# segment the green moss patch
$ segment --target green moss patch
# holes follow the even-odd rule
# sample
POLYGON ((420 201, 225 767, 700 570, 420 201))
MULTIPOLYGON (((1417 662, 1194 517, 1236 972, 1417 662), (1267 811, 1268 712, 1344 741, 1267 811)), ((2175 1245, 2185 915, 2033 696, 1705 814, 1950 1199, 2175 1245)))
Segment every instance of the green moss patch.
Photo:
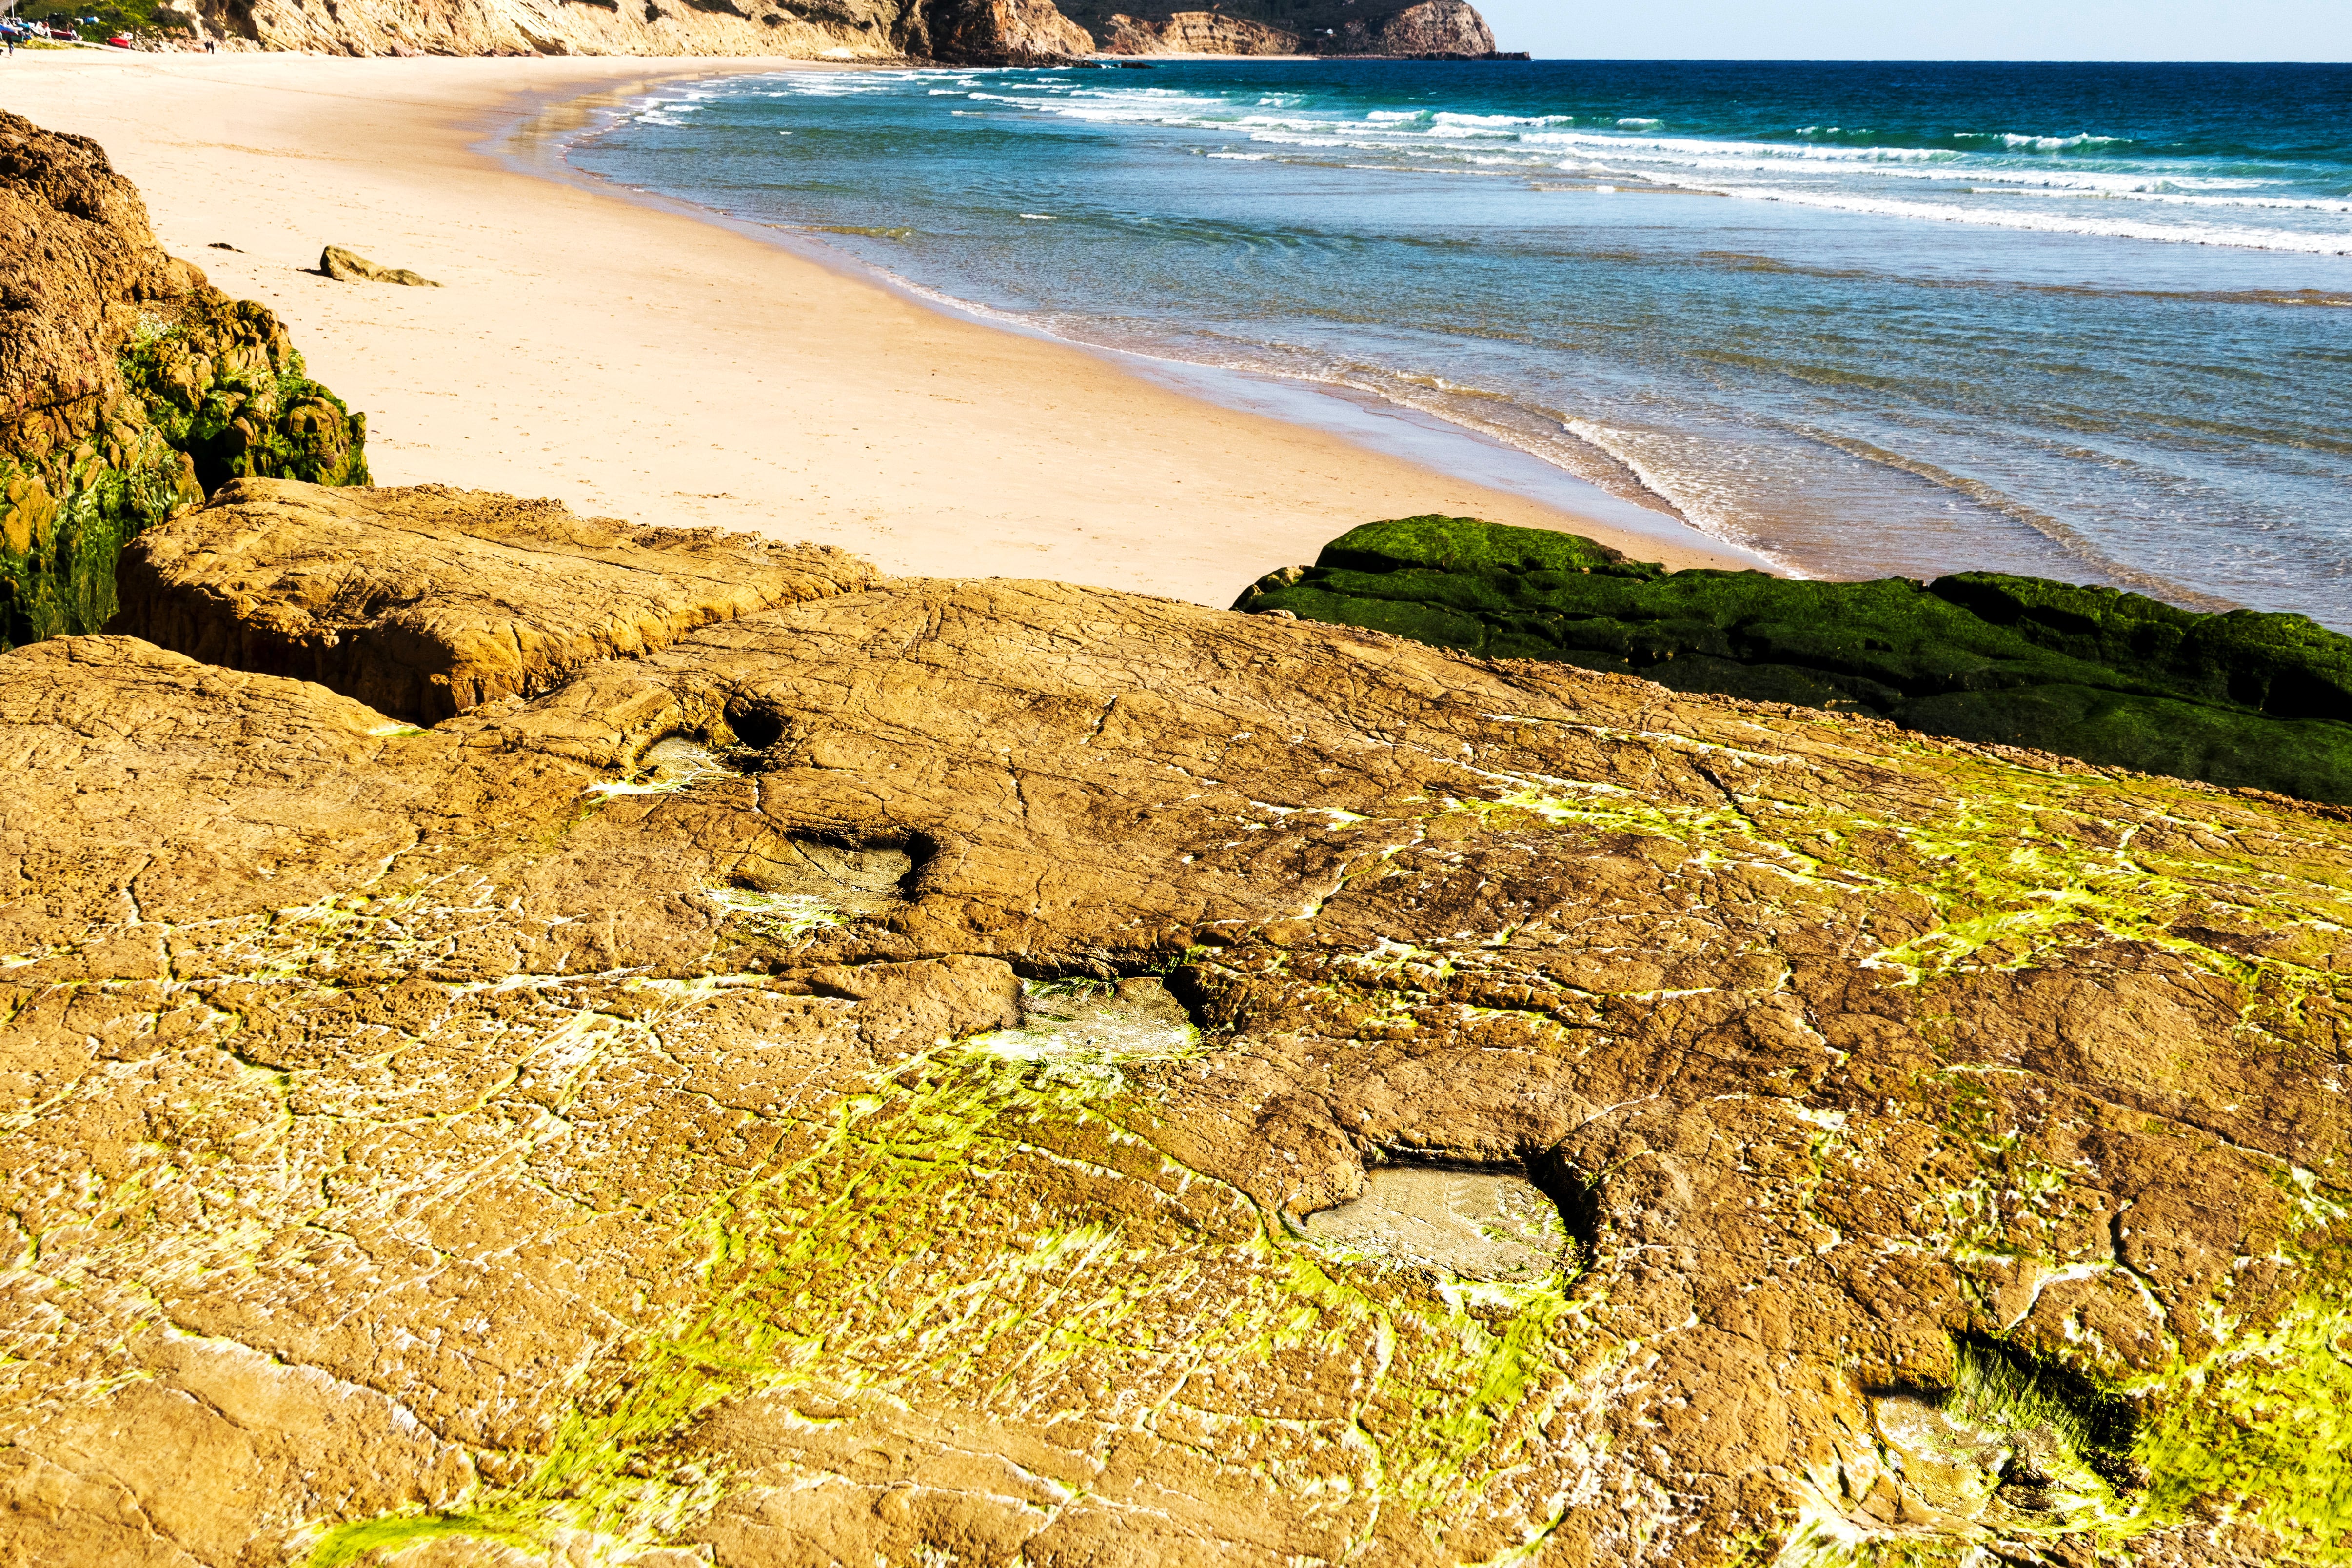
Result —
POLYGON ((2150 1505, 2162 1515, 2178 1515, 2210 1499, 2271 1531, 2297 1561, 2333 1568, 2352 1563, 2352 1291, 2344 1279, 2322 1278, 2274 1321, 2235 1333, 2209 1353, 2178 1363, 2148 1384, 2154 1412, 2143 1424, 2131 1457, 2147 1477, 2150 1505))
POLYGON ((273 313, 262 305, 206 292, 191 300, 177 320, 135 334, 119 362, 125 384, 168 445, 190 456, 197 480, 207 493, 232 479, 250 477, 286 479, 323 485, 364 485, 370 482, 364 458, 365 420, 308 374, 303 362, 273 313))
POLYGON ((95 444, 47 463, 26 463, 0 456, 0 649, 59 635, 89 633, 100 629, 116 611, 115 564, 128 540, 197 496, 184 458, 148 432, 134 432, 102 452, 95 444))
POLYGON ((0 650, 56 636, 97 633, 116 613, 115 565, 128 541, 230 479, 246 477, 282 478, 326 485, 368 485, 364 419, 307 374, 281 324, 266 307, 202 289, 172 319, 150 318, 132 333, 117 360, 124 389, 73 426, 85 432, 76 445, 0 454, 0 650))
POLYGON ((764 1394, 815 1398, 831 1409, 953 1407, 991 1418, 1041 1423, 1114 1401, 1143 1435, 1240 1455, 1271 1486, 1328 1489, 1337 1462, 1369 1520, 1393 1506, 1444 1530, 1472 1515, 1513 1517, 1505 1532, 1532 1540, 1557 1510, 1507 1495, 1522 1456, 1580 1374, 1569 1274, 1521 1284, 1411 1279, 1332 1263, 1231 1186, 1171 1161, 1151 1140, 1158 1071, 1208 1047, 1165 1032, 1053 1027, 1052 1017, 1095 998, 1049 985, 1032 988, 1045 1010, 1024 1028, 948 1043, 850 1083, 760 1171, 675 1219, 696 1289, 691 1305, 589 1371, 529 1479, 443 1512, 356 1521, 330 1530, 313 1547, 312 1568, 334 1568, 432 1536, 461 1533, 515 1545, 592 1539, 616 1556, 684 1536, 736 1480, 698 1459, 693 1427, 727 1403, 764 1394), (1291 1395, 1234 1405, 1219 1394, 1211 1370, 1234 1361, 1283 1363, 1291 1395))
POLYGON ((2352 805, 2352 640, 2301 616, 2240 611, 2204 616, 2119 590, 1983 573, 1957 574, 1926 584, 1901 577, 1858 583, 1796 582, 1755 572, 1665 571, 1576 536, 1434 515, 1366 525, 1330 542, 1312 568, 1275 573, 1245 592, 1235 607, 1367 627, 1486 657, 1554 660, 1651 679, 1674 689, 1854 712, 1959 739, 2040 748, 2109 765, 2352 805))

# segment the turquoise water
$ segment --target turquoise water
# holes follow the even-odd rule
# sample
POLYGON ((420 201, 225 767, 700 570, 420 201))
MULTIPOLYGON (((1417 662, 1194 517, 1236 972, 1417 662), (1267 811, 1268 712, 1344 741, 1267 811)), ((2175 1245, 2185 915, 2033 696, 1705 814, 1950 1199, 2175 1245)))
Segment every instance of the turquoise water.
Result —
POLYGON ((1149 70, 786 72, 675 88, 631 103, 569 147, 575 168, 831 247, 919 291, 1082 342, 1288 378, 1390 401, 1469 427, 1806 575, 1853 576, 1993 568, 2130 586, 2191 605, 2294 609, 2352 630, 2352 67, 1287 62, 1160 63, 1149 70))

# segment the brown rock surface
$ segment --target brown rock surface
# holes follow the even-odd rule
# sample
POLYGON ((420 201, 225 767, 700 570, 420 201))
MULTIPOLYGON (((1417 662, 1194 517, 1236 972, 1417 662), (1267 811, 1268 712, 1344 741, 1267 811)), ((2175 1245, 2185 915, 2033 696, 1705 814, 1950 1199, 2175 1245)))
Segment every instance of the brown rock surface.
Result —
POLYGON ((1317 49, 1323 53, 1367 53, 1394 55, 1433 54, 1483 55, 1496 51, 1496 38, 1479 13, 1465 0, 1422 0, 1376 26, 1341 25, 1317 49), (1360 38, 1368 47, 1357 48, 1360 38))
POLYGON ((410 269, 383 267, 343 247, 330 246, 322 249, 318 270, 339 282, 383 282, 413 287, 437 287, 441 286, 410 269))
POLYGON ((49 132, 14 114, 0 113, 0 451, 37 458, 77 443, 96 427, 105 405, 121 395, 114 356, 137 322, 142 305, 178 299, 203 283, 201 272, 164 254, 155 242, 137 189, 112 171, 101 148, 87 138, 49 132))
POLYGON ((1095 41, 1087 31, 1064 17, 1052 0, 943 0, 926 8, 925 53, 949 63, 989 65, 1052 64, 1093 53, 1095 41))
POLYGON ((1100 41, 1104 52, 1118 55, 1182 54, 1221 54, 1239 56, 1283 56, 1304 52, 1297 34, 1213 11, 1175 11, 1155 19, 1139 17, 1122 12, 1109 14, 1102 24, 1100 41))
POLYGON ((263 479, 227 484, 205 507, 141 536, 125 554, 118 582, 122 608, 111 628, 221 666, 321 682, 405 720, 431 723, 499 697, 541 694, 588 662, 661 649, 691 629, 778 604, 865 589, 879 580, 870 565, 831 547, 787 546, 712 530, 665 530, 574 516, 558 503, 437 487, 335 489, 263 479))
POLYGON ((1071 0, 1063 7, 1071 19, 1094 33, 1107 54, 1205 53, 1247 55, 1303 54, 1380 56, 1483 55, 1496 50, 1494 37, 1476 10, 1465 0, 1239 0, 1210 9, 1137 7, 1126 0, 1071 0))
MULTIPOLYGON (((499 1563, 1464 1563, 1963 1562, 1972 1551, 2075 1563, 2128 1540, 2153 1562, 2252 1564, 2278 1549, 2210 1509, 2234 1489, 2246 1520, 2308 1546, 2345 1459, 2290 1415, 2341 1393, 2347 1020, 2352 1017, 2352 826, 2340 815, 1545 666, 1480 664, 1371 635, 1049 584, 899 581, 751 614, 417 733, 321 687, 207 667, 129 638, 64 639, 0 658, 0 1154, 15 1258, 0 1287, 0 1533, 29 1562, 499 1563), (1368 1167, 1434 1162, 1537 1183, 1577 1240, 1559 1273, 1528 1284, 1465 1279, 1317 1237, 1301 1221, 1363 1193, 1368 1167), (2139 1436, 2089 1455, 2039 1381, 2002 1398, 1986 1362, 2107 1378, 2139 1417, 2139 1436)), ((445 545, 412 529, 373 571, 445 545)))

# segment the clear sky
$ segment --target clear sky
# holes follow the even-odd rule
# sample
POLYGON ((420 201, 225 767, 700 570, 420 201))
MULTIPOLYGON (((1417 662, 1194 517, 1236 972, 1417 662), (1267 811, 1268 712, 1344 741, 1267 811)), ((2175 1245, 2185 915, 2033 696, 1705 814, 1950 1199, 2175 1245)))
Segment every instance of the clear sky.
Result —
POLYGON ((2352 60, 2352 0, 1985 0, 1934 6, 1874 0, 1801 0, 1776 5, 1751 0, 1638 0, 1568 5, 1559 0, 1473 0, 1490 23, 1500 47, 1552 58, 2160 60, 2352 60))

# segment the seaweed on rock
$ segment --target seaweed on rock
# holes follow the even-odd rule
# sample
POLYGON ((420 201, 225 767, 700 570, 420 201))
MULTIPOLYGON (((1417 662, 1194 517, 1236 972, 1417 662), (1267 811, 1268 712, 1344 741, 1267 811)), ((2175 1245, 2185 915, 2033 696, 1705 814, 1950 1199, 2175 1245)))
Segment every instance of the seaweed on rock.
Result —
POLYGON ((2352 805, 2352 640, 2300 616, 2241 610, 2204 616, 2119 590, 1985 573, 1850 583, 1790 581, 1757 572, 1665 571, 1578 536, 1430 515, 1367 525, 1331 542, 1313 567, 1274 573, 1248 589, 1234 607, 1375 629, 1486 657, 1556 660, 1649 679, 1673 689, 1859 713, 1951 738, 2039 748, 2099 763, 2352 805))
POLYGON ((175 320, 137 335, 120 358, 123 378, 164 440, 192 459, 195 478, 207 494, 234 478, 277 478, 332 486, 369 484, 364 455, 365 420, 323 385, 309 378, 304 362, 274 313, 257 302, 234 300, 209 288, 190 298, 175 320))
POLYGON ((235 477, 277 477, 332 485, 367 484, 364 419, 309 377, 280 321, 262 304, 233 300, 156 246, 137 193, 86 139, 46 132, 16 115, 0 117, 0 650, 55 636, 99 631, 116 612, 115 563, 127 541, 235 477))
POLYGON ((101 629, 116 612, 115 565, 129 540, 236 477, 287 478, 330 485, 366 485, 365 418, 311 379, 275 315, 257 302, 235 301, 207 287, 190 298, 177 321, 148 321, 119 356, 123 387, 79 441, 42 453, 16 444, 0 448, 0 647, 101 629))

